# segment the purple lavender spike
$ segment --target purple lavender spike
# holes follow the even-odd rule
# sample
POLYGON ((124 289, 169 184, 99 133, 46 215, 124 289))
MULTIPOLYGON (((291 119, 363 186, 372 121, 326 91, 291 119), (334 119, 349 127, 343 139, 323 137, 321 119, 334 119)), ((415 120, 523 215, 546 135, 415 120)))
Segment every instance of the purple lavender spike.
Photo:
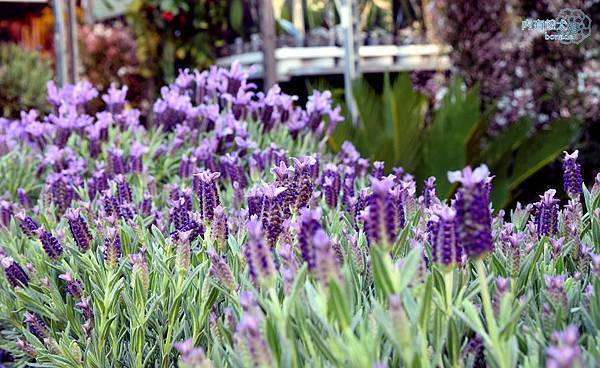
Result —
POLYGON ((546 191, 543 196, 540 196, 540 202, 535 203, 536 211, 534 222, 536 226, 538 237, 545 236, 550 236, 556 234, 558 230, 558 216, 559 206, 558 204, 559 200, 554 198, 557 190, 551 189, 546 191))
POLYGON ((236 287, 236 282, 234 278, 233 274, 229 266, 224 258, 219 256, 215 251, 211 250, 207 253, 211 259, 211 265, 209 270, 209 274, 216 278, 220 282, 227 288, 233 291, 236 287))
POLYGON ((248 242, 245 246, 244 251, 249 270, 250 275, 254 282, 265 287, 271 286, 274 281, 275 273, 275 266, 272 253, 268 246, 265 243, 262 229, 260 223, 253 217, 248 223, 248 242))
POLYGON ((119 231, 115 228, 110 227, 107 231, 107 236, 105 242, 103 253, 105 262, 110 268, 116 267, 120 259, 122 254, 121 247, 121 241, 119 231))
POLYGON ((577 198, 581 195, 582 189, 582 182, 581 170, 580 166, 577 162, 578 154, 577 150, 570 154, 564 151, 565 155, 563 162, 564 184, 564 189, 571 199, 577 198))
POLYGON ((70 230, 75 241, 79 248, 82 252, 86 252, 90 247, 93 240, 92 236, 90 232, 87 224, 84 219, 81 215, 81 209, 69 209, 65 216, 68 222, 70 230))
POLYGON ((396 239, 397 224, 395 206, 391 191, 393 184, 393 179, 390 177, 386 177, 381 180, 372 177, 371 181, 373 192, 368 198, 368 205, 365 211, 365 229, 368 241, 372 244, 384 244, 392 245, 396 239))
POLYGON ((316 267, 315 250, 313 240, 314 236, 318 230, 322 229, 320 222, 321 214, 319 210, 314 211, 306 209, 301 214, 298 220, 299 222, 299 227, 298 242, 303 261, 307 263, 309 271, 313 271, 316 267))
POLYGON ((38 236, 39 239, 42 245, 44 250, 49 257, 53 259, 56 259, 61 256, 64 251, 62 246, 60 245, 58 241, 51 233, 40 227, 35 232, 38 236))
POLYGON ((14 217, 19 221, 19 226, 22 231, 29 239, 33 239, 36 235, 35 232, 38 228, 37 224, 31 217, 27 216, 24 210, 20 210, 14 217))
POLYGON ((81 299, 82 293, 82 289, 81 282, 73 277, 73 275, 69 272, 59 275, 59 279, 65 281, 65 289, 73 298, 77 300, 81 299))
POLYGON ((43 340, 48 334, 47 328, 45 322, 41 318, 41 317, 34 313, 29 312, 25 312, 24 317, 24 322, 27 326, 30 332, 39 339, 43 340))
POLYGON ((219 205, 215 208, 214 213, 214 217, 213 222, 211 228, 211 239, 215 242, 219 249, 224 250, 227 246, 227 241, 229 232, 228 227, 228 221, 227 216, 223 207, 219 205))
POLYGON ((10 257, 5 257, 0 255, 0 263, 4 270, 5 275, 10 284, 13 288, 17 288, 21 286, 27 287, 29 284, 29 278, 21 266, 10 257))
POLYGON ((461 183, 456 196, 453 207, 456 211, 460 242, 470 258, 478 258, 494 251, 494 247, 491 232, 491 216, 489 208, 489 199, 488 184, 489 172, 486 166, 482 165, 473 171, 469 166, 462 171, 449 172, 448 177, 451 183, 457 182, 461 183))
POLYGON ((123 175, 119 174, 115 178, 116 187, 117 191, 117 198, 121 206, 126 203, 130 203, 133 201, 131 188, 129 184, 123 175))
POLYGON ((445 205, 441 205, 433 209, 433 214, 427 225, 428 229, 428 235, 432 250, 433 261, 444 266, 450 266, 454 264, 460 264, 462 257, 462 248, 459 243, 459 237, 456 218, 456 211, 445 205))
POLYGON ((17 194, 19 202, 26 210, 32 206, 31 201, 26 191, 22 188, 18 188, 17 190, 17 194))

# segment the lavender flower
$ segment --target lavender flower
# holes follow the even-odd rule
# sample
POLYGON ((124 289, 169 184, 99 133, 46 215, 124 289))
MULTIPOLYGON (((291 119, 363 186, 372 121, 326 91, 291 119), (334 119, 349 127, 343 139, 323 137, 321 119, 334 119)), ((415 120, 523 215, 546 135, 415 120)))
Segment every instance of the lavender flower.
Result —
POLYGON ((313 237, 312 241, 314 245, 315 261, 316 265, 315 269, 318 279, 324 286, 328 286, 330 281, 333 280, 339 282, 341 278, 338 261, 334 253, 331 242, 324 230, 318 229, 313 237))
POLYGON ((510 279, 501 277, 497 277, 495 281, 495 291, 494 296, 492 302, 492 306, 497 319, 500 313, 500 308, 502 300, 509 290, 510 283, 510 279))
POLYGON ((581 351, 578 345, 579 335, 577 328, 574 325, 570 325, 563 331, 553 333, 552 338, 554 344, 546 349, 547 360, 546 361, 546 368, 569 368, 579 366, 582 362, 581 351))
POLYGON ((562 310, 566 312, 568 307, 568 302, 567 295, 564 289, 565 276, 560 275, 558 276, 554 276, 544 275, 545 285, 546 283, 546 288, 545 292, 549 300, 555 308, 562 308, 562 310))
POLYGON ((434 203, 438 202, 436 194, 436 185, 435 187, 436 178, 432 176, 426 180, 424 184, 422 197, 423 199, 423 204, 426 208, 430 208, 434 203))
POLYGON ((456 216, 456 211, 449 207, 444 205, 433 208, 433 214, 427 225, 429 241, 432 249, 433 262, 439 263, 444 266, 450 266, 454 264, 460 264, 462 259, 462 248, 459 242, 459 237, 456 216))
POLYGON ((65 289, 74 299, 79 300, 82 295, 82 289, 81 282, 75 279, 69 271, 67 273, 59 275, 59 279, 60 279, 66 282, 65 289))
POLYGON ((46 253, 50 258, 55 259, 59 258, 64 252, 63 248, 58 241, 51 233, 40 227, 35 232, 38 236, 43 248, 46 253))
POLYGON ((103 252, 104 260, 108 267, 112 268, 116 267, 122 255, 120 235, 118 229, 113 228, 108 228, 103 252))
POLYGON ((149 152, 149 148, 143 145, 136 141, 132 143, 132 145, 129 151, 128 164, 129 168, 132 173, 139 173, 143 171, 143 155, 149 152))
POLYGON ((294 162, 295 176, 295 182, 298 194, 295 205, 295 209, 299 210, 306 207, 313 193, 313 183, 311 173, 311 169, 316 163, 316 158, 309 156, 305 156, 300 159, 292 158, 294 162))
POLYGON ((373 163, 373 169, 371 173, 371 176, 379 180, 381 180, 383 178, 384 172, 384 162, 380 161, 376 161, 374 162, 373 163))
POLYGON ((33 359, 37 358, 37 353, 34 347, 31 345, 26 341, 19 338, 17 338, 16 343, 15 343, 18 349, 20 350, 26 355, 33 359))
POLYGON ((225 260, 214 251, 210 250, 208 254, 211 260, 211 265, 209 270, 209 274, 215 278, 220 282, 228 289, 232 291, 235 290, 237 285, 232 272, 229 266, 225 260))
POLYGON ((123 111, 125 105, 128 88, 127 86, 124 86, 119 90, 114 83, 111 83, 110 87, 105 95, 102 96, 102 100, 107 104, 107 110, 114 114, 118 114, 123 111))
POLYGON ((564 152, 565 156, 563 161, 564 183, 564 190, 572 199, 577 198, 581 195, 582 189, 582 179, 580 165, 576 161, 578 157, 578 152, 577 150, 571 154, 564 152))
POLYGON ((19 286, 23 286, 27 287, 29 284, 29 278, 21 266, 10 257, 5 257, 0 254, 0 263, 4 270, 5 275, 8 281, 13 288, 18 288, 19 286))
POLYGON ((269 287, 273 284, 275 275, 275 266, 272 253, 265 243, 263 234, 260 223, 254 218, 247 223, 248 231, 248 242, 244 248, 244 252, 249 269, 250 275, 254 282, 264 287, 269 287))
POLYGON ((146 249, 142 248, 139 253, 130 254, 129 258, 132 265, 132 282, 133 284, 138 277, 144 290, 148 290, 150 285, 149 274, 148 266, 145 257, 145 250, 146 249))
POLYGON ((558 204, 559 200, 554 198, 557 190, 551 189, 546 191, 543 196, 540 196, 540 201, 535 204, 536 209, 535 220, 534 220, 536 227, 538 237, 555 235, 558 230, 558 216, 559 206, 558 204))
POLYGON ((395 244, 397 232, 396 211, 393 197, 390 192, 394 183, 392 177, 386 177, 381 180, 375 178, 371 178, 371 184, 373 192, 369 197, 365 215, 365 228, 369 242, 373 244, 387 244, 388 248, 395 244))
POLYGON ((219 249, 224 250, 227 246, 227 241, 229 232, 227 216, 223 207, 219 205, 215 208, 214 213, 214 217, 213 222, 211 228, 211 239, 215 242, 219 249))
POLYGON ((190 236, 193 231, 179 231, 178 236, 176 240, 176 268, 180 274, 184 274, 189 271, 191 260, 191 243, 190 236))
POLYGON ((174 344, 175 347, 179 353, 183 367, 188 368, 210 368, 211 366, 210 361, 206 359, 204 352, 201 347, 194 347, 192 338, 187 340, 174 344))
POLYGON ((30 332, 39 339, 42 340, 48 336, 48 333, 46 325, 39 315, 31 312, 25 312, 24 317, 24 322, 27 326, 30 332))
POLYGON ((26 209, 31 207, 31 201, 26 191, 22 188, 18 188, 17 190, 17 194, 19 202, 25 209, 26 207, 26 209))
POLYGON ((313 271, 317 268, 316 259, 316 252, 314 244, 314 237, 318 231, 323 228, 319 222, 322 213, 318 210, 315 211, 306 209, 302 212, 298 220, 299 222, 299 231, 298 242, 303 261, 307 263, 308 269, 309 271, 313 271))
POLYGON ((93 238, 89 230, 87 223, 81 215, 81 209, 69 209, 65 216, 67 219, 71 233, 77 245, 82 252, 86 252, 90 248, 93 238))
POLYGON ((13 214, 13 204, 7 201, 0 201, 0 222, 3 226, 8 227, 13 214))
POLYGON ((259 326, 259 322, 255 316, 245 314, 237 326, 234 338, 236 349, 242 351, 247 360, 246 364, 249 366, 258 367, 267 367, 272 366, 272 355, 266 340, 264 338, 260 332, 259 326))
POLYGON ((278 238, 283 229, 282 227, 283 221, 283 213, 282 204, 286 188, 276 187, 275 184, 267 184, 262 189, 263 197, 262 204, 261 222, 268 242, 271 247, 275 247, 278 238))
POLYGON ((489 172, 486 166, 483 165, 473 171, 469 166, 462 171, 449 172, 448 177, 451 183, 457 182, 461 183, 453 206, 456 211, 460 242, 466 251, 469 257, 478 258, 494 250, 491 233, 491 217, 489 209, 489 195, 488 188, 489 172))
POLYGON ((201 213, 204 219, 209 222, 212 222, 214 215, 214 209, 220 204, 219 196, 217 190, 216 182, 220 176, 220 172, 213 172, 206 170, 194 175, 193 182, 193 188, 199 200, 200 204, 201 213))
POLYGON ((111 148, 108 152, 107 156, 108 168, 108 172, 113 176, 120 174, 126 174, 128 170, 127 169, 127 165, 121 150, 116 148, 111 148))
POLYGON ((30 239, 34 239, 35 233, 39 226, 37 224, 31 217, 27 216, 24 210, 20 210, 14 217, 19 221, 19 226, 23 233, 30 239))

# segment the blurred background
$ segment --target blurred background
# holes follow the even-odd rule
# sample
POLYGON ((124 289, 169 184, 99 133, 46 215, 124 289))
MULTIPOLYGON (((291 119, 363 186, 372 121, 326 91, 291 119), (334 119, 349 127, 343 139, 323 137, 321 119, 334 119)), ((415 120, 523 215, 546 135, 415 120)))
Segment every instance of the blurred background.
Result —
POLYGON ((260 90, 277 83, 286 93, 298 95, 302 104, 313 89, 330 89, 346 120, 328 142, 334 152, 347 140, 351 140, 360 152, 371 159, 386 161, 386 168, 401 166, 421 183, 431 175, 437 176, 440 195, 452 190, 445 179, 447 171, 485 162, 496 176, 492 196, 497 208, 508 207, 519 201, 530 201, 549 188, 562 186, 561 154, 565 150, 579 150, 586 184, 592 183, 600 168, 600 67, 599 50, 600 0, 551 1, 489 0, 473 1, 437 0, 71 0, 0 1, 0 113, 7 118, 18 118, 20 110, 48 110, 44 87, 50 78, 61 84, 87 79, 102 91, 112 83, 129 86, 128 98, 132 106, 145 112, 144 119, 151 119, 151 106, 162 85, 172 82, 180 68, 205 69, 215 64, 229 68, 235 61, 251 69, 251 78, 260 90), (523 19, 555 19, 564 8, 578 9, 591 18, 591 35, 577 45, 545 40, 543 32, 522 30, 523 19))

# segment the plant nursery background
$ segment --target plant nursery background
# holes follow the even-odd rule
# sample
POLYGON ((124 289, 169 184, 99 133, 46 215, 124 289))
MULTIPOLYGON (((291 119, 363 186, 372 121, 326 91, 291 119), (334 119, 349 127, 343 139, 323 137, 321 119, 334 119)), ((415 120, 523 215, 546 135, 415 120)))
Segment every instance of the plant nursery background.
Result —
POLYGON ((0 367, 189 367, 599 367, 600 353, 600 2, 591 0, 497 1, 394 0, 99 0, 0 1, 0 367))

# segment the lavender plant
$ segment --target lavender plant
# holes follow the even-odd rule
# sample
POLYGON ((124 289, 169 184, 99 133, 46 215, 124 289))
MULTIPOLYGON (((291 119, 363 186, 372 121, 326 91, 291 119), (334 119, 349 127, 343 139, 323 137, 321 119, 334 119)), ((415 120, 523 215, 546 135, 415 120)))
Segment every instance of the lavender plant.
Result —
POLYGON ((420 196, 413 176, 400 168, 386 168, 383 162, 368 163, 348 141, 335 156, 324 144, 340 122, 328 92, 313 94, 304 108, 277 87, 263 93, 247 80, 247 73, 236 65, 229 70, 181 71, 174 83, 162 89, 149 125, 141 125, 137 111, 127 108, 125 87, 101 97, 89 83, 49 88, 49 100, 54 109, 49 115, 26 114, 2 131, 3 148, 0 164, 11 177, 1 182, 0 192, 7 192, 0 204, 0 327, 0 348, 13 354, 15 366, 68 367, 285 367, 318 366, 379 367, 387 366, 436 367, 595 366, 600 358, 600 176, 590 191, 582 183, 576 153, 565 155, 565 188, 570 200, 564 204, 546 187, 538 203, 516 207, 507 217, 492 217, 494 208, 489 199, 494 177, 484 165, 428 179, 420 196), (435 184, 448 180, 458 186, 450 201, 438 198, 435 184), (90 116, 90 101, 104 100, 106 110, 90 116))

